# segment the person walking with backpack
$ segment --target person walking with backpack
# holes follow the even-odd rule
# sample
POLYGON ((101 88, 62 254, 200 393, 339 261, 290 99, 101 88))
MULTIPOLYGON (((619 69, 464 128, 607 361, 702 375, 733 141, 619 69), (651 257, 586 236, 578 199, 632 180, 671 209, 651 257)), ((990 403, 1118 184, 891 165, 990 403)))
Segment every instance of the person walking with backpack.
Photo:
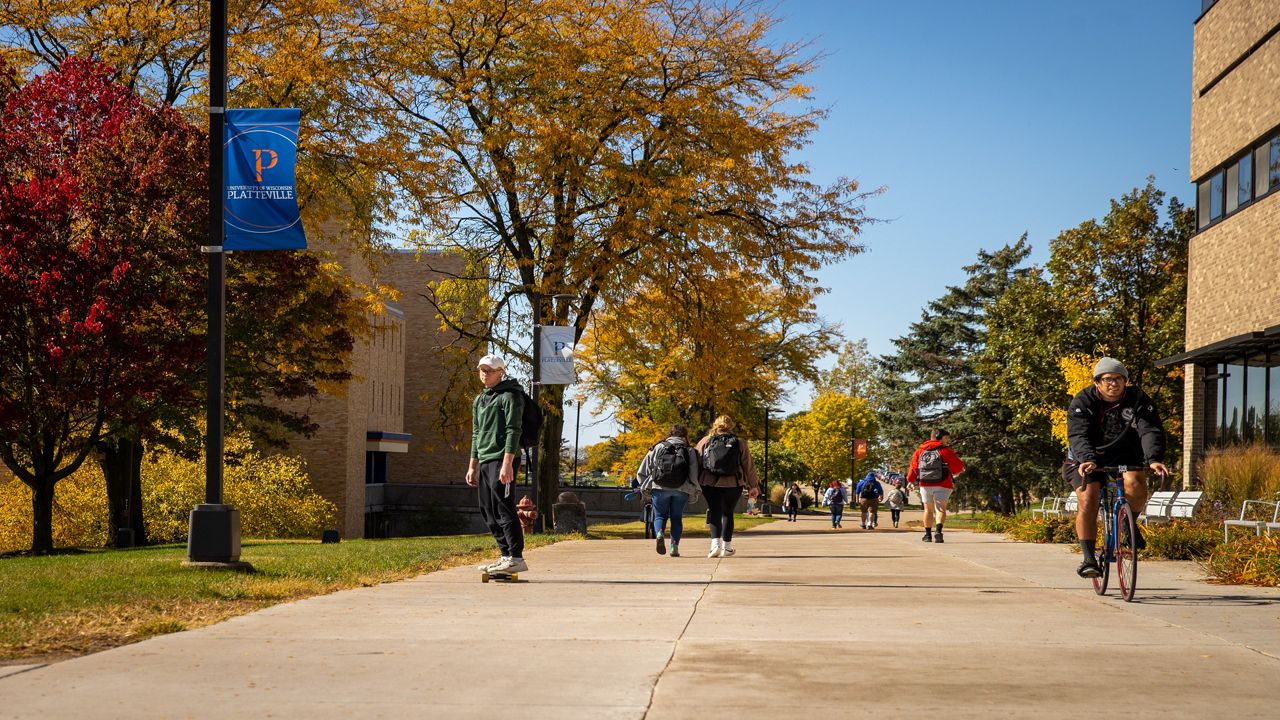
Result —
POLYGON ((465 479, 467 485, 478 488, 478 500, 481 517, 496 541, 501 555, 499 559, 479 568, 489 573, 510 574, 527 570, 528 566, 523 557, 524 537, 511 489, 519 466, 523 423, 526 410, 525 393, 517 381, 506 378, 504 359, 494 355, 484 355, 476 368, 485 389, 473 402, 473 427, 470 462, 465 479))
POLYGON ((798 512, 802 503, 802 492, 799 486, 796 482, 792 482, 785 492, 783 499, 783 505, 788 515, 788 521, 793 522, 797 521, 798 512))
POLYGON ((861 514, 862 529, 874 529, 878 524, 878 506, 884 499, 884 491, 873 470, 867 474, 856 486, 855 493, 858 498, 861 514))
POLYGON ((636 476, 642 493, 650 498, 654 510, 653 527, 656 539, 656 552, 660 555, 668 553, 664 533, 668 520, 670 520, 670 557, 679 557, 679 546, 683 529, 683 509, 690 500, 696 501, 699 491, 697 482, 699 467, 697 454, 687 441, 688 431, 686 426, 677 424, 670 428, 668 437, 653 447, 642 460, 636 476))
POLYGON ((902 511, 907 503, 907 493, 903 485, 903 481, 900 479, 894 481, 894 488, 888 495, 886 500, 891 512, 893 527, 898 528, 902 511))
POLYGON ((847 499, 845 489, 842 483, 836 480, 831 480, 828 489, 824 492, 823 502, 829 506, 832 520, 832 529, 842 528, 842 517, 845 503, 847 499))
POLYGON ((747 443, 733 433, 734 423, 727 415, 717 417, 708 433, 695 445, 700 459, 699 484, 708 504, 707 523, 711 537, 711 547, 707 557, 730 557, 736 553, 731 544, 734 527, 734 509, 745 488, 751 498, 759 495, 759 480, 747 443))
POLYGON ((909 466, 907 481, 917 483, 924 509, 924 534, 922 541, 943 543, 943 528, 946 516, 947 502, 954 488, 953 478, 964 471, 964 464, 949 446, 950 436, 946 429, 936 428, 931 431, 931 439, 921 444, 914 453, 909 466))

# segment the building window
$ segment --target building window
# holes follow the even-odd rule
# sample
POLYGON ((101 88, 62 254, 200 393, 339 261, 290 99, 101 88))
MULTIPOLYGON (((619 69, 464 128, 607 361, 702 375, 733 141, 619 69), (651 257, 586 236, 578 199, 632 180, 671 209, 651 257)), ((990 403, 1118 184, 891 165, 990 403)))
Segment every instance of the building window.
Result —
POLYGON ((1210 9, 1218 0, 1202 0, 1202 6, 1201 13, 1202 15, 1210 9))
POLYGON ((1273 130, 1268 137, 1228 163, 1212 171, 1197 182, 1196 201, 1197 230, 1202 230, 1265 195, 1280 188, 1280 134, 1273 130))

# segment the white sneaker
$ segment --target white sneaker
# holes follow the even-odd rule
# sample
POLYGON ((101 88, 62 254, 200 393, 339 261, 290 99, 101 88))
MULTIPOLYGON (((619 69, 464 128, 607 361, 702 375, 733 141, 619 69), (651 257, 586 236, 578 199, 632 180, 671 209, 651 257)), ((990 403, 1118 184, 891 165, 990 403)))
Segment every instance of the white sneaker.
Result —
POLYGON ((721 547, 720 557, 729 557, 735 554, 736 552, 729 543, 723 543, 721 547))
POLYGON ((491 568, 503 562, 511 560, 508 556, 502 556, 498 559, 479 565, 476 568, 482 571, 487 571, 491 568))
POLYGON ((721 557, 721 542, 718 538, 711 541, 711 547, 707 557, 712 558, 721 557))
POLYGON ((528 570, 527 564, 523 558, 504 558, 498 563, 489 567, 486 571, 490 574, 512 574, 528 570))

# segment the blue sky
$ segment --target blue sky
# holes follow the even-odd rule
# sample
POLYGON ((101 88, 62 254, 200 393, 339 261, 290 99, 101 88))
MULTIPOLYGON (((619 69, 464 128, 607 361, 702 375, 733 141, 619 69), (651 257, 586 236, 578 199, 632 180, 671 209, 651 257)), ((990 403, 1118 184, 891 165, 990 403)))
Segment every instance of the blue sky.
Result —
MULTIPOLYGON (((1028 232, 1035 262, 1046 261, 1048 242, 1061 231, 1108 212, 1108 201, 1155 176, 1157 186, 1188 204, 1193 201, 1188 166, 1193 22, 1200 12, 1200 0, 892 0, 779 0, 771 13, 783 19, 773 35, 779 40, 810 40, 813 51, 826 56, 809 80, 817 104, 831 113, 801 158, 810 164, 814 179, 824 182, 843 175, 858 179, 865 189, 886 186, 885 194, 868 202, 869 215, 887 221, 867 228, 861 239, 868 252, 823 270, 818 277, 831 291, 819 300, 819 313, 841 324, 848 339, 865 338, 873 355, 893 352, 892 339, 904 335, 927 302, 964 280, 963 266, 972 262, 979 250, 996 248, 1028 232)), ((807 407, 810 390, 801 386, 780 406, 789 411, 807 407)), ((615 432, 607 421, 581 433, 584 446, 615 432)))

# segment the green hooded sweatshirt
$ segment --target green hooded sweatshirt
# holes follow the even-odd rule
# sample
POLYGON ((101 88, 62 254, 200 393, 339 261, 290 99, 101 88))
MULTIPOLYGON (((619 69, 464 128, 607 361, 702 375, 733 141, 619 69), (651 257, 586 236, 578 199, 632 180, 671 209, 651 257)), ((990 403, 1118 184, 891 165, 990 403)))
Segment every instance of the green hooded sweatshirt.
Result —
POLYGON ((477 396, 473 403, 473 431, 471 456, 482 463, 502 459, 505 453, 519 454, 519 444, 522 427, 523 397, 520 384, 512 379, 506 378, 477 396))

